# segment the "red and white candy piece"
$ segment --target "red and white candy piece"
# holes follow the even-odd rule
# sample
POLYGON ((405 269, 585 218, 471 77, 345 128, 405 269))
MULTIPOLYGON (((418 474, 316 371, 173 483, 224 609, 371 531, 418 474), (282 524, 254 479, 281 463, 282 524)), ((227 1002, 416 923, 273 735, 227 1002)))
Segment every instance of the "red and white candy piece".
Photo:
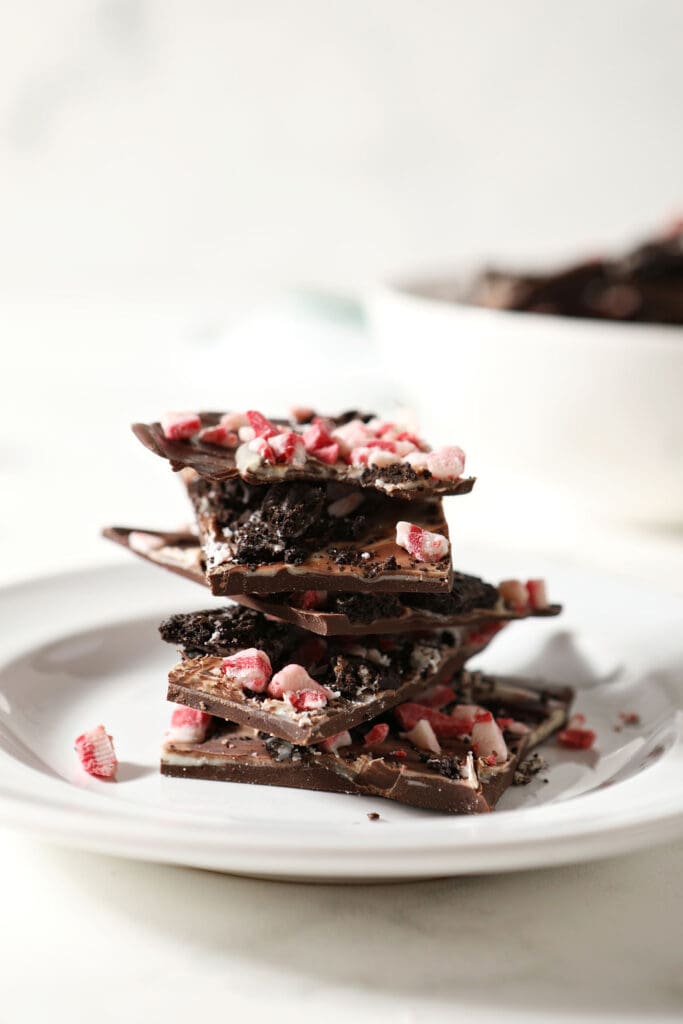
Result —
POLYGON ((278 434, 281 429, 272 423, 260 412, 253 410, 248 410, 246 413, 247 420, 254 432, 254 437, 262 437, 269 438, 278 434))
POLYGON ((531 608, 535 610, 543 610, 549 607, 546 590, 546 585, 544 579, 533 579, 527 581, 526 586, 529 597, 531 608))
POLYGON ((306 460, 306 452, 303 441, 300 435, 293 431, 284 431, 269 438, 268 443, 275 457, 275 461, 280 464, 289 464, 297 466, 303 466, 306 460))
POLYGON ((406 739, 420 749, 438 754, 442 751, 433 728, 429 721, 423 718, 418 721, 417 723, 409 732, 401 734, 402 738, 406 739))
POLYGON ((307 452, 312 453, 317 449, 331 445, 335 441, 322 422, 316 422, 311 424, 304 429, 301 436, 307 452))
POLYGON ((196 413, 190 412, 168 412, 162 415, 160 422, 165 438, 172 440, 180 440, 190 438, 200 430, 201 426, 201 422, 200 418, 196 413))
POLYGON ((309 710, 316 710, 326 706, 330 695, 329 690, 315 681, 300 664, 288 664, 272 677, 267 689, 269 696, 287 701, 298 711, 309 710))
POLYGON ((108 779, 114 779, 116 775, 118 764, 112 738, 107 732, 104 726, 100 724, 78 736, 75 741, 74 748, 78 755, 82 766, 86 772, 96 777, 108 779))
POLYGON ((461 478, 465 465, 465 452, 458 446, 447 446, 427 453, 426 462, 427 468, 436 480, 455 480, 461 478))
POLYGON ((237 433, 221 423, 215 426, 202 429, 199 433, 198 440, 204 443, 211 444, 227 448, 236 448, 240 442, 237 433))
POLYGON ((410 730, 422 720, 428 721, 437 737, 442 739, 459 738, 470 734, 473 724, 473 716, 468 716, 460 710, 466 706, 456 707, 450 715, 436 709, 412 702, 407 702, 395 708, 394 713, 399 723, 404 730, 410 730))
POLYGON ((389 725, 386 723, 376 723, 366 734, 364 738, 364 743, 367 748, 385 741, 389 733, 389 725))
POLYGON ((529 604, 529 593, 527 589, 520 580, 512 579, 500 581, 498 586, 498 590, 501 597, 506 605, 516 611, 523 611, 527 609, 529 604))
POLYGON ((264 692, 272 675, 272 668, 268 656, 261 650, 253 648, 243 650, 223 659, 220 671, 243 688, 257 693, 264 692))
POLYGON ((398 521, 396 529, 396 543, 402 547, 418 561, 436 563, 447 555, 449 551, 449 543, 447 539, 439 534, 428 531, 414 524, 404 521, 398 521))
POLYGON ((320 743, 320 747, 326 752, 334 753, 345 746, 349 745, 353 742, 350 731, 346 730, 327 738, 320 743))
POLYGON ((569 721, 567 727, 557 733, 557 740, 559 744, 569 749, 581 749, 583 750, 592 748, 597 738, 596 733, 592 730, 585 728, 585 716, 581 714, 575 714, 569 721))
POLYGON ((312 453, 313 457, 327 464, 332 465, 338 461, 340 457, 340 447, 338 443, 334 442, 333 444, 318 448, 312 453))
POLYGON ((238 432, 241 428, 249 425, 249 421, 245 412, 230 412, 225 414, 221 417, 220 424, 230 431, 238 432))
POLYGON ((178 705, 174 710, 171 716, 170 726, 164 737, 167 742, 177 742, 200 743, 205 739, 211 719, 211 715, 194 708, 178 705))
POLYGON ((476 715, 471 734, 473 746, 478 757, 484 759, 495 757, 495 763, 502 764, 507 760, 508 754, 507 747, 501 730, 493 717, 492 712, 482 711, 476 715))

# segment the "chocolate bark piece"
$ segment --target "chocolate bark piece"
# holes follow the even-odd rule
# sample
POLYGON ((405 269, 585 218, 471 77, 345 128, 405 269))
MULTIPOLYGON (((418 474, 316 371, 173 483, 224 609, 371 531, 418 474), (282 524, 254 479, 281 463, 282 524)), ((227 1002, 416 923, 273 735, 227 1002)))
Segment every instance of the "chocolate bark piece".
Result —
POLYGON ((102 536, 122 546, 144 560, 158 565, 174 573, 204 586, 208 586, 204 568, 204 556, 197 536, 187 531, 162 531, 114 526, 102 529, 102 536), (140 543, 136 544, 135 538, 139 538, 140 543))
POLYGON ((384 717, 388 732, 380 741, 369 742, 370 724, 351 730, 351 743, 335 751, 296 745, 236 724, 215 720, 207 740, 198 744, 165 743, 162 748, 161 773, 167 775, 383 797, 412 806, 451 814, 483 813, 491 811, 512 781, 521 759, 543 737, 564 723, 556 717, 558 707, 568 714, 569 691, 546 691, 535 695, 514 681, 469 676, 465 671, 454 684, 458 702, 485 692, 513 699, 518 721, 528 725, 530 731, 523 735, 506 734, 507 752, 502 764, 491 765, 473 754, 470 738, 443 738, 439 754, 420 751, 402 735, 391 715, 384 717))
MULTIPOLYGON (((231 595, 234 601, 322 636, 391 633, 475 623, 502 622, 531 617, 546 617, 558 615, 563 607, 555 603, 544 609, 516 611, 504 605, 495 587, 472 576, 454 572, 450 594, 332 592, 327 594, 320 608, 299 608, 300 592, 273 593, 269 595, 241 594, 231 595)), ((105 537, 128 548, 138 555, 200 584, 208 585, 202 566, 202 554, 197 538, 191 534, 133 530, 125 527, 111 527, 102 531, 105 537), (131 532, 138 534, 146 533, 159 547, 147 552, 130 548, 128 539, 131 532), (179 538, 178 549, 174 543, 174 537, 179 538)))
POLYGON ((382 797, 417 808, 451 814, 489 813, 512 780, 518 757, 511 757, 504 771, 497 771, 481 782, 474 772, 472 755, 451 755, 452 778, 428 767, 409 744, 394 741, 392 750, 406 750, 406 757, 402 759, 389 750, 367 751, 360 741, 336 753, 293 746, 289 743, 279 747, 254 734, 254 730, 222 721, 208 739, 198 744, 168 743, 161 751, 161 774, 170 776, 285 787, 316 791, 382 797))
MULTIPOLYGON (((426 469, 417 469, 406 462, 400 461, 387 466, 350 465, 340 459, 331 465, 307 454, 303 465, 287 464, 270 464, 260 459, 256 453, 249 453, 250 459, 245 465, 243 447, 232 449, 202 442, 197 436, 189 439, 173 440, 166 437, 159 422, 134 424, 132 428, 135 435, 150 451, 168 461, 174 471, 190 468, 202 477, 217 481, 241 478, 248 483, 259 484, 283 481, 341 482, 410 500, 427 496, 465 494, 472 490, 476 478, 471 477, 446 480, 436 478, 426 469)), ((216 412, 201 412, 200 417, 202 429, 217 426, 224 414, 216 412)), ((273 418, 272 424, 300 433, 302 426, 273 418)), ((349 413, 327 419, 337 426, 347 423, 350 417, 349 413)), ((369 415, 360 417, 366 422, 375 418, 369 415)))
MULTIPOLYGON (((221 649, 221 654, 186 657, 169 672, 168 700, 207 712, 214 716, 250 726, 294 743, 307 746, 373 718, 424 689, 449 678, 490 641, 493 634, 465 627, 388 639, 384 637, 365 637, 362 642, 347 638, 335 638, 325 641, 290 626, 292 645, 275 649, 264 642, 260 647, 270 658, 274 673, 289 663, 303 666, 315 682, 328 688, 331 695, 325 708, 299 711, 284 698, 275 700, 266 693, 253 693, 225 676, 221 671, 222 657, 237 652, 230 644, 221 649)), ((193 655, 200 653, 196 634, 187 634, 187 651, 193 655)), ((161 625, 162 636, 169 641, 179 634, 170 635, 165 623, 161 625)))
POLYGON ((405 518, 423 529, 449 537, 440 499, 408 502, 329 484, 308 484, 251 486, 239 481, 207 482, 186 471, 184 478, 195 509, 210 590, 216 595, 228 596, 246 593, 265 594, 286 590, 326 589, 340 591, 399 592, 404 591, 449 592, 453 573, 449 554, 436 563, 420 562, 396 543, 396 523, 405 518), (332 515, 329 510, 350 498, 360 501, 347 515, 332 515))

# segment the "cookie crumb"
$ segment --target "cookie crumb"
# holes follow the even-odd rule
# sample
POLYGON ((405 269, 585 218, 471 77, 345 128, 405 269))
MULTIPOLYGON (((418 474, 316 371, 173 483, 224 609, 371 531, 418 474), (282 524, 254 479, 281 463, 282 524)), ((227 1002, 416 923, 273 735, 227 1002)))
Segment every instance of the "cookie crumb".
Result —
POLYGON ((377 812, 368 812, 367 815, 368 820, 372 821, 376 821, 380 820, 380 814, 377 812))

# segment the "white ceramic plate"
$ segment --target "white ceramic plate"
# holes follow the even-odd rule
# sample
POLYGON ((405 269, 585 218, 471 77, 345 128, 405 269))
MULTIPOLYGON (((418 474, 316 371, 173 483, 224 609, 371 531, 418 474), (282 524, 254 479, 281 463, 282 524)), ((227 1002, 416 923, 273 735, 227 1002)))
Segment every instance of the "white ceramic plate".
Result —
MULTIPOLYGON (((512 870, 605 856, 660 842, 683 832, 683 740, 680 709, 683 705, 683 599, 553 565, 533 565, 552 581, 552 596, 567 603, 563 619, 523 622, 502 633, 481 661, 487 669, 540 676, 581 688, 577 704, 599 735, 597 751, 569 754, 548 745, 549 780, 507 792, 496 814, 470 818, 448 818, 366 798, 160 777, 157 768, 158 745, 170 712, 165 700, 165 676, 175 653, 159 640, 155 627, 166 613, 206 606, 212 599, 182 580, 133 564, 42 579, 0 591, 0 819, 58 842, 106 853, 269 877, 318 880, 382 880, 512 870), (71 747, 77 733, 102 721, 114 736, 121 765, 117 784, 91 779, 81 771, 71 747), (613 731, 620 711, 638 712, 642 725, 613 731), (380 811, 380 822, 368 821, 368 811, 380 811)), ((468 564, 491 579, 521 572, 512 560, 474 552, 468 564)))

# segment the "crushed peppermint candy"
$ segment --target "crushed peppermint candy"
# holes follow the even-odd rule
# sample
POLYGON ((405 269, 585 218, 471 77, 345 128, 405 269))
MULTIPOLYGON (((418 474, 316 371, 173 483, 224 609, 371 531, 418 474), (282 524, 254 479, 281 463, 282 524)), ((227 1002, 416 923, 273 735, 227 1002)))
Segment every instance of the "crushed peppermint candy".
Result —
POLYGON ((482 712, 476 716, 472 730, 472 743, 478 757, 485 759, 493 758, 493 760, 486 763, 501 764, 507 760, 508 752, 502 731, 490 712, 482 712))
POLYGON ((560 745, 568 749, 581 750, 587 750, 592 748, 597 738, 596 734, 593 730, 585 728, 585 716, 581 714, 575 714, 569 721, 567 727, 557 733, 557 740, 560 745))
POLYGON ((436 735, 432 726, 426 718, 421 718, 409 732, 402 733, 401 737, 406 739, 419 749, 428 751, 437 754, 441 754, 441 748, 436 735))
POLYGON ((118 763, 111 735, 108 734, 104 726, 100 724, 77 737, 74 744, 74 748, 85 771, 92 776, 105 779, 115 779, 118 767, 118 763))
POLYGON ((396 543, 403 548, 418 561, 425 562, 437 562, 446 557, 449 551, 449 542, 444 536, 426 530, 414 524, 404 521, 398 521, 396 528, 396 543))
POLYGON ((210 444, 232 449, 237 447, 239 443, 239 438, 236 432, 221 423, 213 427, 208 427, 199 431, 198 440, 203 443, 210 444))
POLYGON ((201 421, 198 414, 191 412, 167 412, 161 416, 160 422, 165 437, 170 440, 182 440, 187 439, 195 435, 201 428, 201 421))
POLYGON ((170 742, 176 742, 199 743, 204 741, 212 718, 208 713, 200 710, 182 705, 178 705, 173 711, 169 728, 165 735, 165 741, 170 742))
POLYGON ((249 648, 223 659, 221 666, 221 672, 243 688, 257 693, 264 692, 272 675, 272 667, 268 656, 263 651, 253 648, 249 648))
POLYGON ((301 665, 295 664, 288 664, 272 677, 267 689, 268 695, 273 698, 287 701, 295 710, 300 711, 318 710, 326 706, 331 693, 328 689, 315 681, 301 665))
POLYGON ((389 725, 385 723, 376 723, 366 734, 364 738, 364 744, 369 747, 384 742, 389 734, 389 725))
POLYGON ((461 477, 465 466, 465 452, 457 446, 448 446, 428 453, 426 459, 426 467, 436 480, 456 480, 461 477))
POLYGON ((340 749, 351 744, 353 742, 350 731, 346 730, 327 738, 320 743, 320 747, 326 752, 335 753, 340 749))

